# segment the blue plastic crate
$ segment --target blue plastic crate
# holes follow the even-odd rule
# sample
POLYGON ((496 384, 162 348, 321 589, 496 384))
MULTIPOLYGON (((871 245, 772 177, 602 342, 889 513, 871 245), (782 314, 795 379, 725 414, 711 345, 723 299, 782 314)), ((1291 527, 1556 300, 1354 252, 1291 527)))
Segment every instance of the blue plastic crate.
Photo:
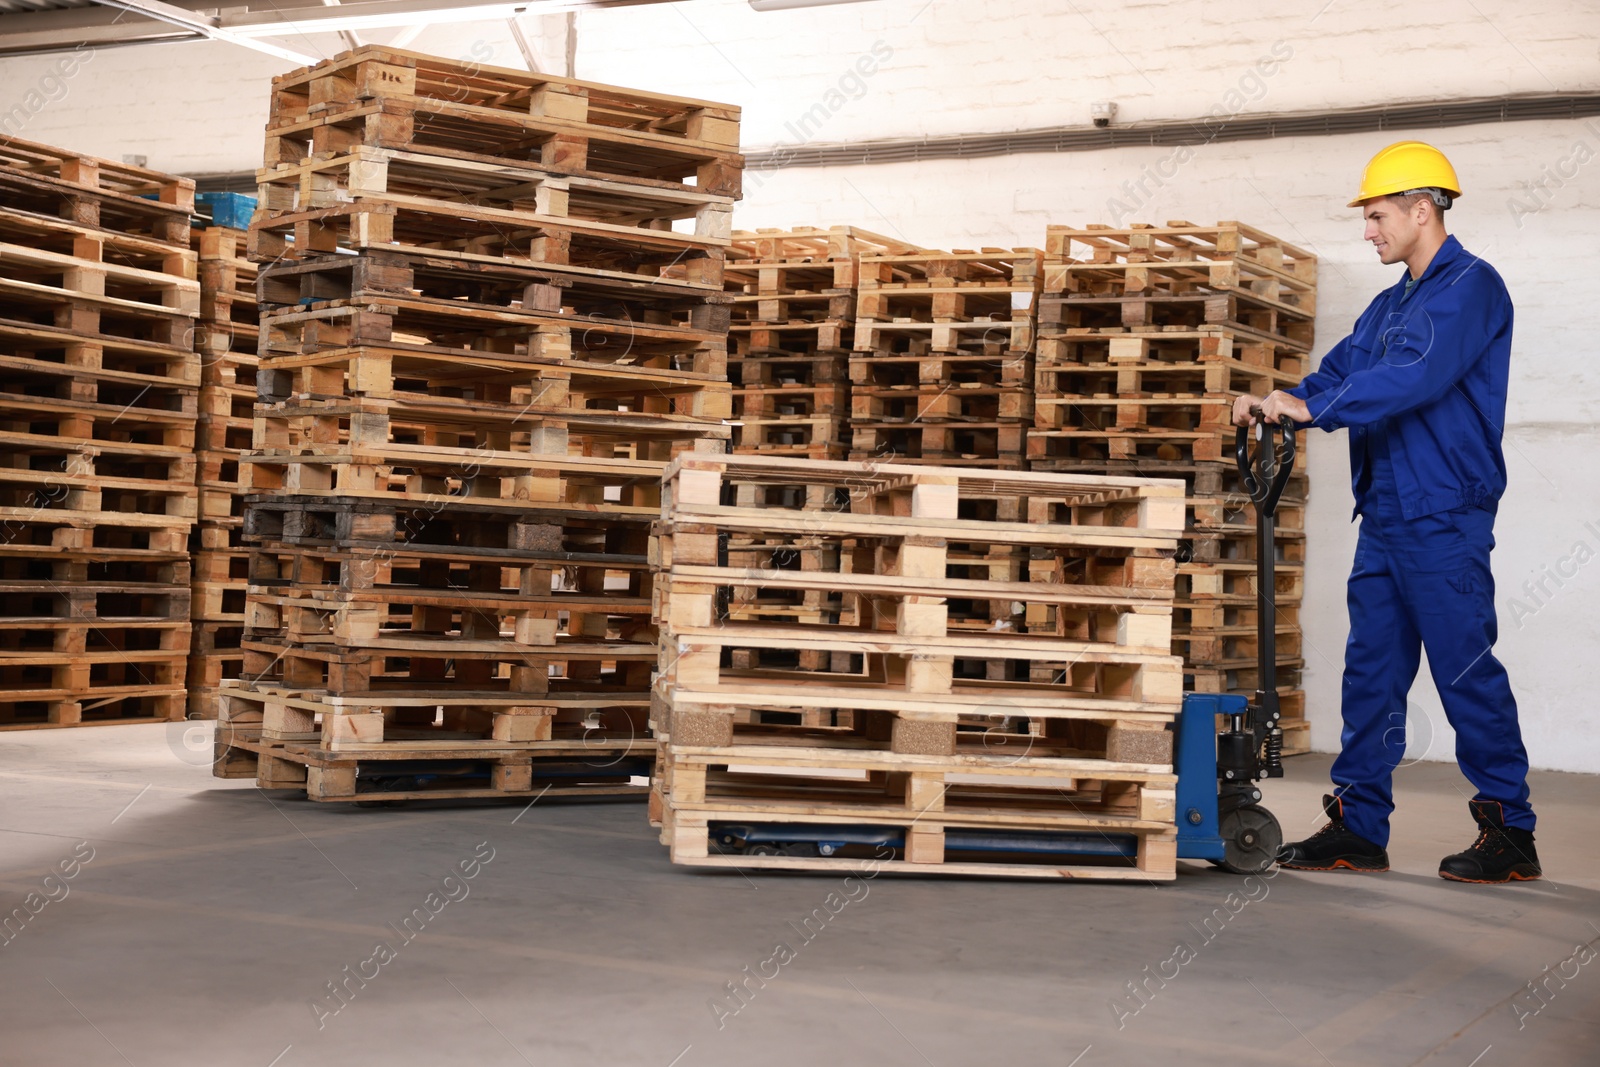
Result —
POLYGON ((196 213, 203 216, 209 215, 212 225, 243 230, 247 230, 257 204, 257 198, 251 195, 229 192, 207 192, 195 194, 196 213))

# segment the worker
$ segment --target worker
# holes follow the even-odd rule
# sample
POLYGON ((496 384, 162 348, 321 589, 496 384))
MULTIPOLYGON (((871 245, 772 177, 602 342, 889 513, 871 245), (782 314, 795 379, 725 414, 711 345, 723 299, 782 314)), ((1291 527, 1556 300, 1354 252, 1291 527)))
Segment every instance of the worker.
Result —
POLYGON ((1296 388, 1236 399, 1234 423, 1283 418, 1330 432, 1348 428, 1358 541, 1347 594, 1350 627, 1342 683, 1343 746, 1331 769, 1334 793, 1323 798, 1328 824, 1306 839, 1283 846, 1280 865, 1303 871, 1386 871, 1393 799, 1391 775, 1405 753, 1406 700, 1425 648, 1435 686, 1457 738, 1457 763, 1477 791, 1468 808, 1480 831, 1470 848, 1442 859, 1439 874, 1456 882, 1495 883, 1540 878, 1527 780, 1528 762, 1507 673, 1492 651, 1497 632, 1490 559, 1496 510, 1507 481, 1502 445, 1514 308, 1497 271, 1446 233, 1442 215, 1462 193, 1454 169, 1438 148, 1409 140, 1389 146, 1371 159, 1352 207, 1362 207, 1368 239, 1384 265, 1405 264, 1405 274, 1370 303, 1353 329, 1296 388))

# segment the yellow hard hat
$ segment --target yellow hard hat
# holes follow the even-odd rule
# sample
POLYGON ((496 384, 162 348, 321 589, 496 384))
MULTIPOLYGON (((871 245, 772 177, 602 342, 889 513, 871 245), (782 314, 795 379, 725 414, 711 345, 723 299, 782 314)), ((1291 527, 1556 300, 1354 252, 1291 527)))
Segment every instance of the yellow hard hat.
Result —
POLYGON ((1358 196, 1346 206, 1359 207, 1365 200, 1423 188, 1439 188, 1450 194, 1452 198, 1462 196, 1456 173, 1448 159, 1436 148, 1420 141, 1403 141, 1388 146, 1372 157, 1365 170, 1358 196))

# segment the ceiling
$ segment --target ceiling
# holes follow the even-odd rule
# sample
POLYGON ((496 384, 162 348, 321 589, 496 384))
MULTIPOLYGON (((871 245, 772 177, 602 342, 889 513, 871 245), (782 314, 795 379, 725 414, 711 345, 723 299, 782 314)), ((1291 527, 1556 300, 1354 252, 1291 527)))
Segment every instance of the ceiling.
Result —
POLYGON ((307 65, 318 60, 307 52, 303 37, 310 33, 340 33, 350 35, 364 29, 415 27, 433 22, 508 20, 521 16, 675 2, 680 0, 524 0, 515 3, 486 0, 267 0, 79 0, 0 0, 0 57, 74 51, 78 49, 191 40, 217 39, 307 65))

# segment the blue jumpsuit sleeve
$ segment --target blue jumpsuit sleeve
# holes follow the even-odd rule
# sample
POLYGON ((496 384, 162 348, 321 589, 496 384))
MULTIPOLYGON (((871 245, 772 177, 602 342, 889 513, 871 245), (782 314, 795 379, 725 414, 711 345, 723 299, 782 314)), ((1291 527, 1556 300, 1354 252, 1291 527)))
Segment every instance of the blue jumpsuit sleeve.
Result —
MULTIPOLYGON (((1316 411, 1309 405, 1309 398, 1336 390, 1345 380, 1349 372, 1351 350, 1354 333, 1338 342, 1323 358, 1316 371, 1302 379, 1300 383, 1284 392, 1299 399, 1308 401, 1308 410, 1312 410, 1313 418, 1312 423, 1297 423, 1297 429, 1303 430, 1312 425, 1321 425, 1315 421, 1316 411)), ((1324 429, 1331 431, 1338 427, 1323 425, 1324 429)))
POLYGON ((1504 325, 1508 300, 1486 271, 1470 268, 1438 292, 1400 324, 1386 327, 1386 350, 1382 359, 1368 368, 1348 374, 1339 385, 1310 396, 1306 403, 1316 425, 1330 430, 1352 425, 1368 425, 1431 403, 1461 379, 1488 349, 1488 343, 1504 325))

